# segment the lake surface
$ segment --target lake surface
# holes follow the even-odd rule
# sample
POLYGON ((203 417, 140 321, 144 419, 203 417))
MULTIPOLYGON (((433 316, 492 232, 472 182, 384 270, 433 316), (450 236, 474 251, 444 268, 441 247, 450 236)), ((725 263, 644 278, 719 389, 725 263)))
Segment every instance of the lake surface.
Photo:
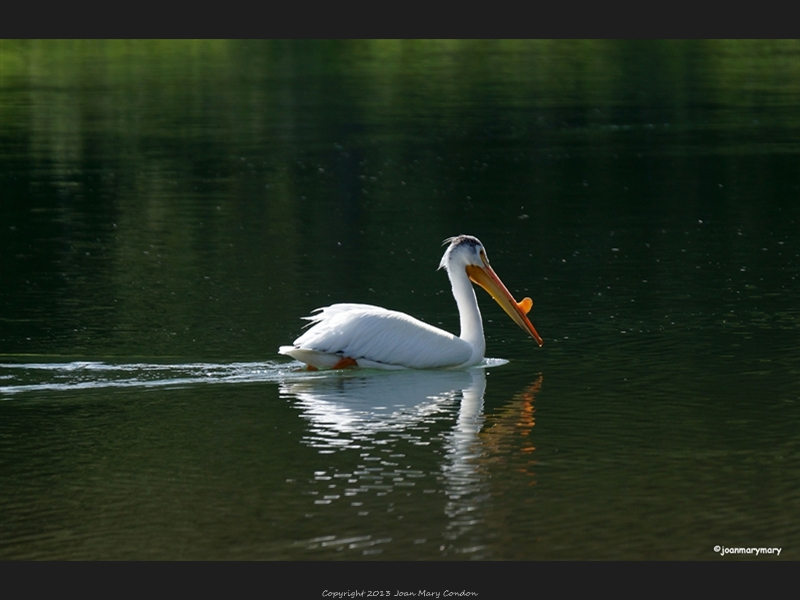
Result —
POLYGON ((780 560, 800 557, 800 44, 796 41, 272 42, 0 42, 0 559, 535 560, 559 559, 776 560, 776 556, 721 556, 713 547, 781 547, 780 560), (531 320, 546 342, 538 347, 480 290, 489 359, 479 367, 460 371, 311 373, 276 352, 300 334, 310 310, 335 302, 363 302, 400 310, 457 334, 459 321, 446 274, 437 270, 444 238, 463 233, 480 237, 499 276, 517 298, 533 297, 531 320))

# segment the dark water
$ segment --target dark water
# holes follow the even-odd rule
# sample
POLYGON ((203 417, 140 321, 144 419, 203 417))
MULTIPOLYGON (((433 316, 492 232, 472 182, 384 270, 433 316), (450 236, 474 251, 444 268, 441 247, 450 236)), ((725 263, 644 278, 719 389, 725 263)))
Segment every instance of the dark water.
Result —
POLYGON ((800 555, 800 41, 782 42, 0 42, 0 559, 611 559, 724 560, 713 547, 781 547, 780 560, 800 555), (308 311, 336 301, 365 302, 400 310, 456 333, 459 321, 444 272, 436 271, 444 239, 464 232, 482 239, 497 272, 515 296, 533 296, 532 320, 546 342, 540 350, 480 291, 490 360, 480 368, 449 372, 304 372, 276 352, 299 334, 308 311))

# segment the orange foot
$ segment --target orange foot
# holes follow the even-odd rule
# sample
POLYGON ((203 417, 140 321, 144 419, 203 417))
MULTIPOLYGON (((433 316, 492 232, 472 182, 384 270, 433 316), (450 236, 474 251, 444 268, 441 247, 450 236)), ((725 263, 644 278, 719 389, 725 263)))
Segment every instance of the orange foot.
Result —
POLYGON ((338 361, 331 369, 342 369, 350 367, 354 367, 358 365, 357 361, 355 359, 344 357, 338 361))

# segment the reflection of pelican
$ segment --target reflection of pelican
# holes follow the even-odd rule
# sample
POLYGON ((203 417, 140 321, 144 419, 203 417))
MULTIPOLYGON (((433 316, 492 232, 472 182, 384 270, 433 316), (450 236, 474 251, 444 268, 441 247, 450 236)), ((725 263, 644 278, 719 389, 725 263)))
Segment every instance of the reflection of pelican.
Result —
POLYGON ((460 316, 461 333, 458 337, 402 313, 364 304, 336 304, 316 310, 317 314, 306 318, 315 324, 295 341, 292 346, 282 346, 278 351, 308 364, 312 368, 339 368, 354 366, 388 369, 412 368, 416 369, 465 367, 479 363, 484 358, 485 344, 482 322, 475 294, 470 281, 482 286, 518 325, 542 345, 542 339, 526 316, 533 304, 529 297, 517 303, 490 266, 484 247, 476 237, 463 235, 445 240, 450 243, 439 265, 447 270, 460 316))
POLYGON ((530 453, 536 450, 529 438, 532 429, 535 425, 535 399, 541 389, 543 377, 540 373, 538 379, 521 392, 515 395, 510 403, 501 410, 491 415, 487 422, 487 427, 481 435, 483 444, 487 451, 487 455, 502 456, 505 451, 502 445, 507 444, 514 438, 521 439, 520 451, 524 453, 530 453))
POLYGON ((282 383, 280 387, 281 394, 298 400, 305 417, 311 421, 315 447, 343 448, 352 443, 349 436, 361 438, 382 432, 401 431, 417 425, 450 407, 464 389, 471 385, 475 377, 470 370, 444 371, 410 371, 356 375, 282 383))
MULTIPOLYGON (((502 557, 502 551, 492 550, 493 544, 487 530, 496 533, 508 523, 518 523, 518 515, 497 519, 497 509, 504 510, 508 505, 502 502, 495 504, 493 510, 487 510, 491 505, 490 497, 519 494, 518 477, 510 477, 510 471, 520 471, 527 476, 528 486, 536 483, 532 466, 535 462, 530 452, 534 451, 529 435, 534 425, 534 407, 535 397, 541 389, 542 375, 536 381, 500 410, 485 416, 483 409, 485 381, 475 377, 473 386, 464 389, 457 424, 450 436, 446 461, 443 466, 446 498, 445 513, 449 517, 444 537, 449 541, 445 553, 470 554, 477 559, 494 559, 502 557)), ((507 531, 501 537, 512 537, 507 531)))
POLYGON ((486 549, 485 524, 482 508, 489 496, 487 482, 489 473, 480 467, 480 461, 484 454, 479 437, 484 421, 483 407, 486 384, 486 377, 483 370, 474 369, 469 371, 473 379, 471 385, 463 389, 457 424, 448 437, 446 460, 443 465, 444 485, 447 501, 444 508, 448 521, 444 536, 449 542, 447 550, 459 553, 470 553, 476 558, 484 558, 483 553, 486 549))
MULTIPOLYGON (((419 507, 431 505, 425 495, 433 490, 445 493, 443 529, 430 529, 426 536, 413 542, 423 544, 444 538, 445 544, 438 547, 438 556, 460 554, 482 559, 494 558, 493 532, 507 522, 493 520, 492 497, 496 494, 511 494, 509 468, 522 461, 524 466, 530 464, 532 456, 526 453, 534 449, 527 438, 533 425, 533 404, 541 385, 541 377, 506 407, 486 417, 483 410, 487 376, 483 367, 459 370, 371 372, 349 372, 307 375, 280 383, 281 396, 293 399, 309 426, 302 441, 323 455, 341 451, 353 451, 352 459, 337 461, 332 469, 319 460, 311 494, 316 505, 345 502, 361 507, 366 497, 394 494, 389 505, 401 517, 414 515, 419 507)), ((372 539, 367 535, 361 545, 391 542, 391 538, 372 539)), ((317 549, 321 538, 300 542, 317 549)), ((422 547, 435 554, 432 546, 422 547)))

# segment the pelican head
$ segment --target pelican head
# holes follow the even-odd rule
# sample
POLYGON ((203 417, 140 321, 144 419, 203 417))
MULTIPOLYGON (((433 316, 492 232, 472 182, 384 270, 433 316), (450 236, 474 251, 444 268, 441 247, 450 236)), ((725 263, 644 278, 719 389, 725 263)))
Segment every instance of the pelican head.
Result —
POLYGON ((441 260, 439 268, 444 268, 452 278, 453 274, 459 270, 463 270, 471 281, 486 290, 516 324, 536 340, 539 346, 543 346, 543 341, 527 316, 533 305, 532 299, 526 297, 521 302, 517 302, 490 266, 486 251, 482 243, 475 237, 468 235, 461 235, 445 239, 444 244, 449 244, 441 260))

